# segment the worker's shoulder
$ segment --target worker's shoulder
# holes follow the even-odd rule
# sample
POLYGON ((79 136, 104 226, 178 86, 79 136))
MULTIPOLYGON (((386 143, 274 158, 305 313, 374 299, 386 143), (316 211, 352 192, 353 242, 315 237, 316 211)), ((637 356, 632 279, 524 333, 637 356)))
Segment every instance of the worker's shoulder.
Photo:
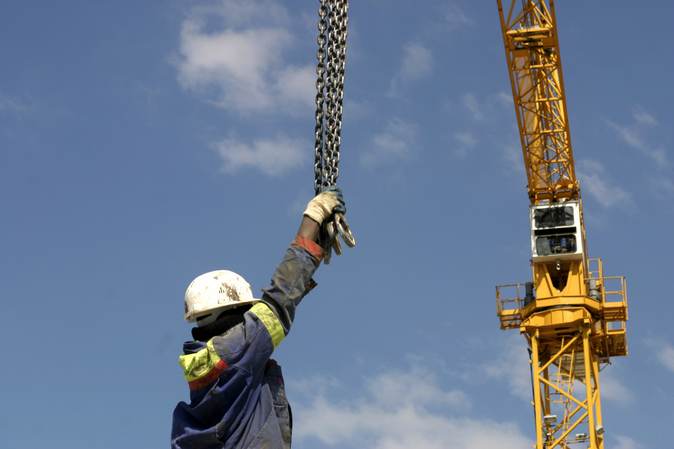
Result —
POLYGON ((222 334, 214 337, 211 339, 211 343, 219 356, 228 359, 245 350, 250 344, 250 330, 246 328, 246 323, 242 322, 232 327, 222 334))
POLYGON ((265 322, 266 316, 258 310, 251 309, 244 315, 244 321, 232 327, 222 334, 214 337, 211 340, 213 346, 220 356, 225 356, 235 354, 244 351, 249 347, 258 345, 258 341, 267 339, 267 326, 265 322))

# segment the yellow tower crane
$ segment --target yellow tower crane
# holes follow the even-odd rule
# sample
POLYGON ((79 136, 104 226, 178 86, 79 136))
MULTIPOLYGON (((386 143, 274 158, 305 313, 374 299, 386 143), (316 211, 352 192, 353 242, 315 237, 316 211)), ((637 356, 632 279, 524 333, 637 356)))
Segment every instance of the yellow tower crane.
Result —
POLYGON ((601 260, 588 258, 580 190, 574 167, 554 5, 554 0, 512 0, 505 11, 501 0, 497 0, 508 68, 528 183, 530 206, 532 282, 496 286, 497 312, 502 329, 519 329, 529 344, 537 449, 583 447, 594 449, 604 449, 605 432, 601 413, 600 372, 614 356, 627 356, 626 327, 628 309, 625 278, 621 276, 604 276, 601 260))

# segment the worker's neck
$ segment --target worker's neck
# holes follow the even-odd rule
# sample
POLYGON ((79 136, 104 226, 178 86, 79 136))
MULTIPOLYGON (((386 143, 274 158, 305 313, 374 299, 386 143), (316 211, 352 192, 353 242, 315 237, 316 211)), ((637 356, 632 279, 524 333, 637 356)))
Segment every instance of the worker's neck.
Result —
POLYGON ((244 321, 244 313, 248 310, 248 306, 244 308, 238 308, 221 314, 216 321, 205 326, 199 327, 194 327, 191 331, 193 338, 197 341, 206 342, 216 336, 226 333, 228 330, 244 321))

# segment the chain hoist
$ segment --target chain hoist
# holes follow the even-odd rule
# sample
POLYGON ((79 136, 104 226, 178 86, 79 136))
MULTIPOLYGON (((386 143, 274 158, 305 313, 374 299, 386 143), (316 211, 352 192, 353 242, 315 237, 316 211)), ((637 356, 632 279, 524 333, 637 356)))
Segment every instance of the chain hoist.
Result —
MULTIPOLYGON (((316 195, 325 189, 336 185, 339 172, 339 166, 344 89, 348 16, 348 0, 320 0, 317 45, 318 43, 317 59, 315 149, 314 171, 315 175, 314 187, 316 195)), ((353 235, 343 214, 337 212, 326 224, 324 229, 326 254, 325 261, 329 263, 332 249, 338 255, 342 254, 339 235, 347 246, 354 247, 356 243, 353 235)))

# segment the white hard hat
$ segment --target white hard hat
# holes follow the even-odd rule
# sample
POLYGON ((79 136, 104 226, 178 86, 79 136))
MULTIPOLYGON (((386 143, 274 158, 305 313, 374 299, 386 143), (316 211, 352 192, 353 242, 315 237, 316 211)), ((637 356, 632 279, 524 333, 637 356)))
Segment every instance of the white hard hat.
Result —
POLYGON ((219 312, 246 304, 258 302, 253 296, 250 284, 241 276, 231 271, 225 270, 217 270, 202 274, 194 279, 187 288, 184 301, 185 309, 185 320, 190 321, 198 321, 198 325, 202 326, 215 321, 219 312))

